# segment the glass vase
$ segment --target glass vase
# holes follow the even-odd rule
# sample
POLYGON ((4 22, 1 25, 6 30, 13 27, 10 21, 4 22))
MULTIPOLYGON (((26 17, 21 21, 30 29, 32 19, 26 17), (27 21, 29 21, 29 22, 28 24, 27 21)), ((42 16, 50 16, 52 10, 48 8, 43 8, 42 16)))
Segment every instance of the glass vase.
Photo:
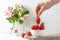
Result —
POLYGON ((24 24, 20 24, 19 22, 14 22, 13 25, 12 29, 14 30, 11 30, 11 33, 14 35, 19 36, 23 33, 26 33, 26 31, 24 27, 24 24))

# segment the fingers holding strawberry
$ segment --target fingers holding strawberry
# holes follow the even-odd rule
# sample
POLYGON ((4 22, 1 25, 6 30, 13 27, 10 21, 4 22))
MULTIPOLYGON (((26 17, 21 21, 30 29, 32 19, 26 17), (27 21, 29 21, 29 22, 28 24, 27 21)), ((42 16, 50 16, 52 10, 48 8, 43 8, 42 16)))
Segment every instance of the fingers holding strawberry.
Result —
POLYGON ((41 8, 40 3, 37 5, 36 4, 36 8, 35 6, 33 13, 36 15, 34 16, 38 16, 38 12, 39 12, 41 8))

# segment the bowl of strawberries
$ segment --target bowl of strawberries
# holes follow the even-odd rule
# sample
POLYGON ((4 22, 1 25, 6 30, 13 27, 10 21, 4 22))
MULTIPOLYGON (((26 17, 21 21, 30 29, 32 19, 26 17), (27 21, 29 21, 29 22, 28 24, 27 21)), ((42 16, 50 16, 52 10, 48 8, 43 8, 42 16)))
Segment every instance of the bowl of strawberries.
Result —
POLYGON ((36 25, 34 25, 32 26, 30 31, 31 31, 32 36, 39 36, 43 35, 45 27, 44 28, 44 23, 41 23, 41 21, 39 17, 38 17, 34 20, 36 21, 36 25))

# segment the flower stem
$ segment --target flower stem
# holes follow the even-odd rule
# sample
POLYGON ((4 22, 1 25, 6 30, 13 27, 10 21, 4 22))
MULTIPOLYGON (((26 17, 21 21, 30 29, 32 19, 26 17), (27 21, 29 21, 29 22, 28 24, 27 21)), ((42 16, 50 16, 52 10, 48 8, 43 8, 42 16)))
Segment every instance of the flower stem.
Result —
POLYGON ((14 28, 15 30, 14 24, 15 26, 15 22, 14 22, 12 27, 11 30, 11 35, 13 30, 14 28))

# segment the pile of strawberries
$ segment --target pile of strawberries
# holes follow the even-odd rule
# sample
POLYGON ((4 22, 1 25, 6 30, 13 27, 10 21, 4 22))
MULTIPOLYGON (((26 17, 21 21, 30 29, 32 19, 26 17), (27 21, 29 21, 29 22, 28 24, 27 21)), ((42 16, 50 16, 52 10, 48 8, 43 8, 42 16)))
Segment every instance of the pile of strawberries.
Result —
POLYGON ((30 28, 33 30, 44 30, 45 28, 44 27, 44 23, 41 23, 40 25, 41 19, 38 17, 36 17, 35 22, 36 20, 36 25, 34 25, 30 28))
POLYGON ((33 35, 31 33, 30 31, 28 32, 25 33, 27 34, 23 33, 21 35, 22 38, 27 38, 33 35))
MULTIPOLYGON (((36 21, 36 25, 34 25, 31 27, 31 30, 44 30, 46 28, 44 27, 44 23, 41 23, 41 19, 39 17, 36 17, 35 21, 36 21), (41 23, 41 24, 40 23, 41 23)), ((26 34, 25 33, 23 33, 21 35, 22 38, 25 38, 33 35, 32 35, 30 31, 29 32, 26 32, 26 34)))
MULTIPOLYGON (((28 37, 32 36, 31 32, 29 31, 25 33, 21 33, 20 36, 23 38, 30 38, 28 37)), ((14 33, 18 33, 18 29, 16 29, 15 28, 14 33)))
MULTIPOLYGON (((41 23, 41 19, 38 17, 36 17, 35 22, 36 20, 36 25, 33 25, 31 28, 31 30, 44 30, 45 29, 44 24, 45 23, 41 23)), ((29 31, 25 33, 20 34, 22 35, 19 35, 23 38, 29 37, 32 36, 31 32, 29 31)), ((16 33, 19 31, 17 29, 13 31, 16 33)))

